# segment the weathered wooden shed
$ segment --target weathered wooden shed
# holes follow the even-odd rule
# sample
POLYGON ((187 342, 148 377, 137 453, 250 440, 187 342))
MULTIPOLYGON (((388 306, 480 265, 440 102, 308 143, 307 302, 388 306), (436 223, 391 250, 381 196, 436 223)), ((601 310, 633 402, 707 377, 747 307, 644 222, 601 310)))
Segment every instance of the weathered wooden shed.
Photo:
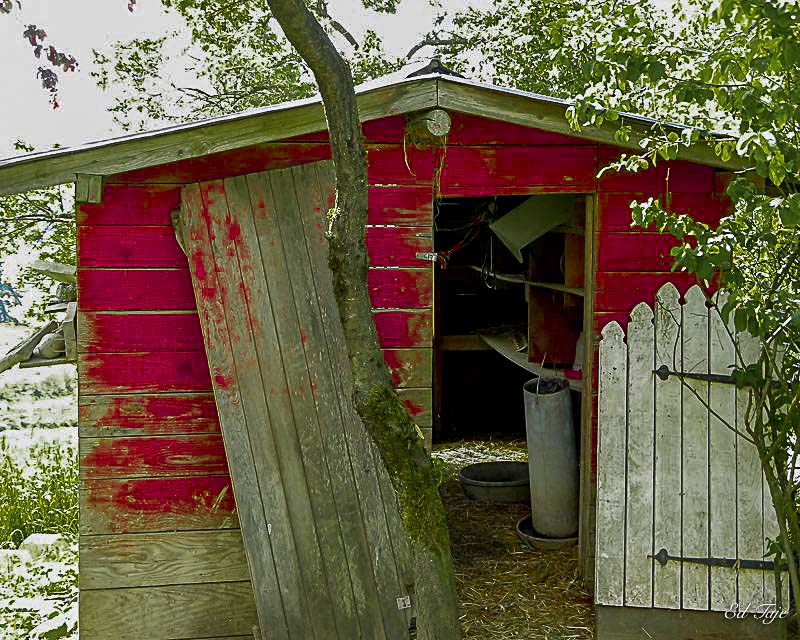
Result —
MULTIPOLYGON (((81 635, 82 639, 248 639, 259 622, 269 638, 406 638, 414 597, 404 541, 398 538, 394 501, 379 464, 355 469, 356 451, 366 452, 346 406, 347 377, 324 258, 323 219, 334 198, 322 104, 314 98, 250 112, 0 161, 0 195, 75 181, 78 206, 78 348, 81 479, 81 635), (307 626, 324 617, 330 625, 307 626)), ((735 436, 719 440, 708 413, 696 408, 675 376, 663 380, 652 372, 664 363, 672 372, 724 372, 731 362, 730 345, 716 346, 713 322, 686 311, 698 296, 688 275, 671 272, 670 238, 630 227, 630 200, 669 195, 670 206, 713 224, 728 208, 723 191, 732 169, 702 146, 640 174, 597 173, 621 153, 610 127, 570 131, 563 101, 467 80, 435 68, 361 88, 358 99, 369 163, 369 286, 382 347, 398 391, 428 439, 457 430, 470 414, 507 416, 487 392, 499 379, 495 351, 527 371, 568 377, 575 396, 581 445, 580 554, 584 578, 597 586, 598 638, 637 637, 629 629, 649 628, 655 637, 750 637, 759 631, 751 619, 728 621, 724 614, 731 606, 774 602, 768 572, 680 561, 681 557, 763 558, 765 536, 775 530, 757 461, 735 436), (505 234, 477 233, 489 223, 528 209, 524 217, 547 222, 537 231, 524 221, 505 234), (447 133, 431 141, 414 133, 431 109, 447 112, 447 133), (637 350, 623 338, 631 325, 644 337, 637 350), (693 354, 680 350, 704 332, 706 342, 693 354)), ((646 117, 628 116, 633 146, 654 122, 646 117)), ((738 393, 700 384, 735 414, 738 393)), ((473 434, 496 426, 472 421, 473 434)))

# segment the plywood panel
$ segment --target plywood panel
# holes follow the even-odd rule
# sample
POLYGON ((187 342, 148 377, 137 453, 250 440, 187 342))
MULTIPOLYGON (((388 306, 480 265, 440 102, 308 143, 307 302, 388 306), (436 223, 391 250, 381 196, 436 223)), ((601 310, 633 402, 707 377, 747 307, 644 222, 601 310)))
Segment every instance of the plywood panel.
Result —
POLYGON ((152 640, 156 638, 186 639, 241 635, 252 637, 252 629, 257 623, 250 581, 199 584, 82 591, 80 607, 80 631, 82 640, 108 640, 113 637, 129 640, 152 640))
POLYGON ((80 463, 82 477, 88 479, 180 476, 219 475, 229 473, 221 434, 203 434, 198 435, 96 438, 81 438, 79 444, 80 463))
POLYGON ((367 145, 368 181, 370 185, 414 185, 419 186, 432 183, 434 171, 434 156, 431 148, 419 149, 412 145, 392 144, 394 145, 367 145))
POLYGON ((633 272, 597 272, 595 286, 595 309, 599 312, 620 311, 629 312, 637 304, 642 301, 653 306, 656 292, 666 281, 674 284, 682 295, 695 282, 694 278, 688 274, 680 272, 651 272, 647 273, 633 272))
POLYGON ((240 530, 228 530, 149 533, 130 535, 106 535, 80 536, 80 577, 82 590, 112 588, 224 582, 250 581, 240 530))
MULTIPOLYGON (((678 192, 713 193, 715 185, 715 170, 713 166, 702 165, 682 160, 661 162, 647 170, 636 173, 607 171, 598 181, 598 192, 654 193, 678 192)), ((616 147, 600 144, 599 149, 599 168, 606 166, 617 159, 622 152, 630 155, 630 152, 616 147)))
POLYGON ((191 284, 191 277, 188 269, 85 269, 78 269, 77 275, 79 308, 83 311, 98 310, 192 310, 196 309, 191 284))
POLYGON ((414 308, 428 308, 432 306, 433 283, 432 269, 429 267, 421 269, 370 269, 368 273, 368 287, 373 308, 407 309, 414 308))
POLYGON ((78 417, 80 437, 97 437, 157 435, 193 433, 219 433, 219 425, 215 403, 212 393, 180 394, 103 395, 90 395, 83 393, 79 396, 78 417))
MULTIPOLYGON (((657 191, 652 193, 639 194, 629 193, 599 193, 599 231, 621 231, 644 230, 639 227, 631 227, 631 212, 630 205, 631 201, 645 201, 650 197, 659 198, 662 206, 668 206, 668 211, 688 214, 697 220, 715 227, 719 220, 727 211, 730 201, 722 197, 703 192, 670 192, 668 201, 662 193, 657 191)), ((655 232, 655 228, 650 226, 647 230, 655 232)))
POLYGON ((80 529, 82 535, 121 533, 173 531, 204 529, 231 529, 239 527, 233 492, 229 476, 217 476, 180 477, 168 478, 147 478, 123 480, 85 480, 81 481, 80 502, 81 516, 80 529))
POLYGON ((202 335, 196 312, 182 313, 113 313, 79 312, 77 337, 78 353, 144 352, 167 351, 203 351, 202 335))
POLYGON ((78 267, 117 267, 124 268, 147 267, 186 267, 187 260, 178 244, 172 227, 135 225, 123 226, 78 226, 77 238, 80 248, 78 255, 78 267))
POLYGON ((205 353, 200 351, 186 352, 117 353, 111 354, 86 354, 79 360, 78 371, 81 382, 81 393, 92 394, 111 394, 145 392, 162 392, 207 391, 212 387, 205 353))
POLYGON ((671 249, 679 244, 672 236, 658 233, 602 232, 595 235, 597 248, 597 271, 626 272, 667 272, 671 270, 674 264, 674 258, 670 253, 671 249))
POLYGON ((447 145, 509 145, 513 146, 524 145, 538 146, 543 145, 597 145, 594 142, 530 127, 523 126, 503 121, 455 112, 450 112, 451 122, 451 129, 447 137, 447 145))

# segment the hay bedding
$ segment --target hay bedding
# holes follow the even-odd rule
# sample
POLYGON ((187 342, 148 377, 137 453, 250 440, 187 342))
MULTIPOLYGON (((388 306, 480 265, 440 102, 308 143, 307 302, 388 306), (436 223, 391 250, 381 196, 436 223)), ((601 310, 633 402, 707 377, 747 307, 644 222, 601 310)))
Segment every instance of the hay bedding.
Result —
POLYGON ((583 588, 578 571, 577 547, 554 551, 542 551, 529 548, 519 541, 515 529, 516 522, 530 511, 529 506, 521 504, 493 505, 470 501, 464 495, 458 479, 458 470, 467 464, 493 460, 526 460, 527 453, 524 441, 466 442, 450 443, 434 446, 433 457, 440 461, 443 477, 441 488, 450 530, 454 566, 459 596, 462 626, 465 640, 515 640, 520 639, 565 640, 592 639, 594 622, 591 595, 583 588))

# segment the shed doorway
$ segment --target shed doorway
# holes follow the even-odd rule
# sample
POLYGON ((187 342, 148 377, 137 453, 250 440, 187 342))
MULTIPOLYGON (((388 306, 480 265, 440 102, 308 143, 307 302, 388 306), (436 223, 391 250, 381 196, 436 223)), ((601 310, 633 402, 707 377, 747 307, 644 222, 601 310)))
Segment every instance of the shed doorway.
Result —
MULTIPOLYGON (((561 378, 569 382, 574 440, 579 444, 586 439, 583 398, 583 372, 592 366, 580 343, 592 311, 584 303, 587 255, 592 256, 585 240, 593 202, 592 194, 532 195, 440 199, 434 207, 434 247, 438 262, 434 284, 434 412, 433 455, 444 464, 443 496, 448 513, 465 637, 484 638, 593 637, 592 598, 578 567, 589 563, 576 546, 549 552, 524 545, 517 536, 515 523, 531 511, 531 504, 488 504, 467 499, 459 484, 458 471, 468 464, 498 460, 527 460, 526 423, 522 386, 537 375, 561 378)), ((581 506, 591 500, 581 491, 581 506)), ((580 461, 592 454, 579 450, 580 461)))

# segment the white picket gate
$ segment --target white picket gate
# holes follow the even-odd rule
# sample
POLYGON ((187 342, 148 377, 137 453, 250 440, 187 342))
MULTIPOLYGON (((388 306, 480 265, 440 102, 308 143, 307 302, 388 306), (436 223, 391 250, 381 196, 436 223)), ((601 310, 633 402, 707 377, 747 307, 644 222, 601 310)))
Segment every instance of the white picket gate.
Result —
POLYGON ((755 447, 734 433, 723 421, 743 432, 748 393, 729 384, 669 376, 663 380, 653 372, 664 364, 671 372, 729 375, 735 359, 734 338, 744 359, 757 357, 758 343, 746 332, 733 337, 716 312, 709 312, 702 292, 696 285, 689 290, 681 306, 677 289, 668 283, 658 291, 655 312, 643 301, 632 310, 626 334, 615 320, 603 327, 599 351, 596 603, 606 605, 723 611, 775 603, 774 577, 771 571, 710 566, 680 558, 763 559, 767 537, 777 538, 777 524, 755 447), (670 556, 679 558, 662 564, 653 557, 663 549, 670 556))

